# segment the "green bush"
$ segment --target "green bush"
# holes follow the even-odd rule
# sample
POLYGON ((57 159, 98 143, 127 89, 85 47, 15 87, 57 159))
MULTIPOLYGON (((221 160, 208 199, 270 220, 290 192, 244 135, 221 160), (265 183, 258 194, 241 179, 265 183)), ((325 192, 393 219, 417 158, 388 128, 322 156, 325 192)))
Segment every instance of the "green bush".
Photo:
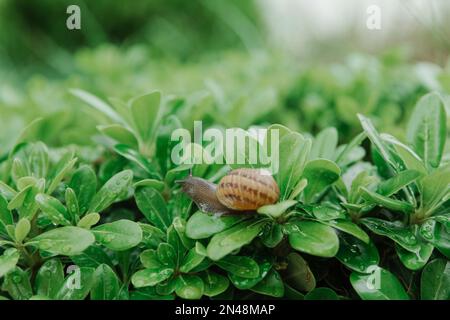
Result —
MULTIPOLYGON (((175 181, 191 174, 217 182, 233 165, 175 165, 170 158, 172 132, 190 121, 190 117, 182 118, 184 108, 188 108, 186 101, 154 92, 123 101, 115 98, 111 104, 81 89, 71 89, 77 105, 87 104, 102 122, 94 138, 97 145, 65 145, 50 148, 35 139, 43 124, 37 119, 24 129, 0 160, 0 261, 1 293, 5 298, 24 299, 193 299, 207 298, 239 299, 271 297, 293 299, 449 299, 450 277, 449 211, 450 201, 450 168, 445 148, 447 134, 444 96, 436 92, 423 95, 416 103, 407 122, 405 139, 379 132, 368 117, 358 114, 360 130, 352 139, 339 137, 341 131, 329 126, 315 135, 300 133, 283 126, 268 123, 265 128, 281 130, 280 153, 280 170, 274 177, 283 193, 278 203, 258 209, 258 213, 217 217, 200 211, 175 181), (79 268, 67 275, 74 265, 79 268)), ((199 116, 213 125, 223 124, 217 111, 199 116)), ((236 120, 246 125, 258 124, 258 120, 244 113, 236 120)), ((223 120, 231 120, 232 111, 223 120)))

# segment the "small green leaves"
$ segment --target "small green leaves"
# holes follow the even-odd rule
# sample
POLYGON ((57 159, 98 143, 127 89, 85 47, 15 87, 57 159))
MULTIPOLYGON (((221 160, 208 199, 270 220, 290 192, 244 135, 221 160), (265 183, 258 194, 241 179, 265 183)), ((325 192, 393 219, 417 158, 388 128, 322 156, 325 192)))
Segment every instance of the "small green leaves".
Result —
POLYGON ((235 287, 239 289, 244 290, 252 288, 264 278, 265 278, 271 269, 272 268, 272 264, 267 261, 263 261, 265 262, 259 264, 259 272, 258 276, 253 278, 243 277, 237 275, 233 273, 229 273, 229 278, 235 287))
POLYGON ((58 200, 50 196, 41 193, 41 194, 36 195, 35 199, 39 206, 41 210, 43 215, 50 220, 51 220, 54 225, 63 225, 67 226, 71 224, 71 218, 65 206, 58 200))
POLYGON ((288 236, 290 245, 295 249, 309 254, 324 257, 331 257, 335 256, 339 248, 339 240, 333 228, 314 221, 293 221, 289 223, 288 230, 288 236))
POLYGON ((390 272, 380 267, 373 267, 370 274, 361 274, 354 272, 350 275, 350 281, 354 289, 363 300, 409 300, 409 297, 399 280, 390 272))
POLYGON ((118 173, 108 180, 92 199, 89 209, 90 212, 100 212, 107 208, 114 202, 122 197, 128 193, 128 189, 131 185, 133 174, 132 170, 125 170, 118 173))
POLYGON ((129 249, 136 246, 141 242, 142 238, 142 231, 139 225, 133 221, 127 220, 120 220, 110 223, 103 224, 99 226, 92 229, 95 236, 96 240, 109 249, 117 251, 121 251, 129 249))
POLYGON ((28 272, 16 267, 5 276, 1 289, 8 292, 11 297, 16 300, 28 300, 33 294, 28 272))
POLYGON ((78 227, 67 226, 45 232, 30 240, 27 244, 31 244, 36 246, 40 249, 46 251, 56 254, 66 255, 69 256, 79 254, 92 244, 94 243, 95 239, 93 234, 89 231, 78 227))
POLYGON ((423 160, 426 165, 431 168, 436 168, 439 166, 442 156, 446 139, 446 115, 443 103, 438 93, 431 93, 424 96, 418 101, 413 113, 408 124, 407 137, 409 143, 423 160))

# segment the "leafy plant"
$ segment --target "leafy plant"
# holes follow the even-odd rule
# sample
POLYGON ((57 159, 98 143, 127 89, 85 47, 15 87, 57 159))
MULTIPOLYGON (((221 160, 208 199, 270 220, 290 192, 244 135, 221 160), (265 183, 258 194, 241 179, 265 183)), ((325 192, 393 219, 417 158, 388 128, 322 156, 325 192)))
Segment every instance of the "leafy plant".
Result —
MULTIPOLYGON (((182 124, 173 112, 176 102, 155 92, 132 99, 127 104, 114 99, 114 107, 85 91, 71 91, 106 117, 108 124, 98 126, 102 151, 83 150, 75 146, 58 149, 49 148, 30 134, 31 124, 0 164, 4 178, 0 183, 0 271, 2 296, 14 299, 225 299, 240 299, 268 297, 295 299, 448 299, 449 277, 449 166, 445 152, 446 132, 445 111, 442 97, 436 93, 427 94, 419 100, 409 122, 406 142, 377 131, 369 118, 359 115, 363 131, 346 144, 339 145, 338 131, 332 127, 324 129, 315 136, 300 133, 278 124, 269 125, 262 140, 255 141, 266 154, 270 153, 269 137, 272 130, 280 129, 279 170, 274 177, 280 189, 280 201, 249 214, 215 216, 196 207, 174 181, 191 174, 215 182, 236 166, 221 155, 224 164, 177 165, 171 162, 169 150, 173 147, 169 132, 182 124), (370 148, 364 143, 368 137, 370 148)), ((194 156, 212 157, 206 146, 190 143, 194 156)), ((237 150, 248 160, 250 151, 245 148, 237 150)))

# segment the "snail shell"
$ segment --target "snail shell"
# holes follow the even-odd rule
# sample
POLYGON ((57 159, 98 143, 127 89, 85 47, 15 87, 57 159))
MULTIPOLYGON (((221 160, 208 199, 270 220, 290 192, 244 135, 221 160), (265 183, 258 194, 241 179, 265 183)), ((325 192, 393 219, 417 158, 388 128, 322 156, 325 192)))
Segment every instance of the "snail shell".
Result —
POLYGON ((262 206, 275 203, 279 198, 280 191, 276 182, 269 172, 258 169, 246 169, 238 169, 230 171, 227 175, 222 178, 219 183, 216 191, 217 199, 225 206, 233 210, 243 211, 248 210, 256 210, 262 206))
POLYGON ((186 193, 196 204, 201 211, 210 213, 221 214, 234 214, 238 211, 253 211, 265 205, 272 204, 278 201, 280 192, 277 183, 268 171, 257 169, 249 169, 245 168, 231 171, 221 179, 218 186, 204 179, 191 176, 183 180, 177 182, 182 185, 182 191, 186 193))

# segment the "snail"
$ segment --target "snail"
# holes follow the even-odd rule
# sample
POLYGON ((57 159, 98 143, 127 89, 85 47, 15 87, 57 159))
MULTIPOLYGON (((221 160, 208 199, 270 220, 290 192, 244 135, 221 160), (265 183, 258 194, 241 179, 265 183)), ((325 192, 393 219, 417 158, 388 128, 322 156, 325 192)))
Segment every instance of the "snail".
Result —
POLYGON ((219 182, 217 185, 199 177, 195 177, 191 174, 184 180, 177 181, 182 187, 182 191, 191 198, 201 211, 208 213, 213 213, 218 215, 227 214, 233 214, 249 212, 253 212, 262 206, 276 203, 278 201, 280 192, 278 185, 272 176, 268 171, 257 169, 242 168, 229 171, 219 182))

